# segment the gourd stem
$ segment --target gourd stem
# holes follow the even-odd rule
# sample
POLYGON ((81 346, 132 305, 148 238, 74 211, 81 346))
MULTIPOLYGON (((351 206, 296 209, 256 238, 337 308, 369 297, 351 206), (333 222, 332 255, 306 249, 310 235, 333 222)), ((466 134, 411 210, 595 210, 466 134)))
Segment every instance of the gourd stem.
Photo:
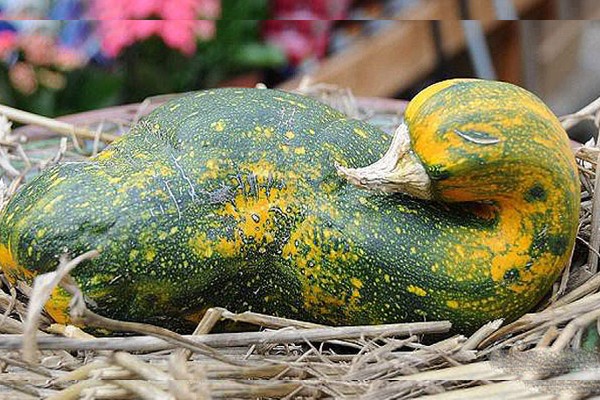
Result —
POLYGON ((396 130, 389 149, 381 159, 368 166, 360 168, 349 168, 338 165, 336 167, 338 174, 346 179, 352 184, 365 189, 389 192, 401 192, 421 199, 432 200, 431 181, 423 166, 412 150, 407 125, 402 123, 396 130))

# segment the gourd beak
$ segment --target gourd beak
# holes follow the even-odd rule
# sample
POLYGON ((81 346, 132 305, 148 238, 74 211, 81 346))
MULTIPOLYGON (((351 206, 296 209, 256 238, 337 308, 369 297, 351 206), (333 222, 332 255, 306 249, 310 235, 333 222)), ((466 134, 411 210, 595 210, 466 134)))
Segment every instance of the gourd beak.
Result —
POLYGON ((411 148, 408 126, 403 122, 396 130, 390 146, 385 155, 378 161, 368 166, 360 168, 347 168, 336 164, 338 175, 348 180, 351 184, 364 189, 395 193, 404 193, 420 199, 431 200, 433 196, 431 189, 431 181, 425 169, 411 148))

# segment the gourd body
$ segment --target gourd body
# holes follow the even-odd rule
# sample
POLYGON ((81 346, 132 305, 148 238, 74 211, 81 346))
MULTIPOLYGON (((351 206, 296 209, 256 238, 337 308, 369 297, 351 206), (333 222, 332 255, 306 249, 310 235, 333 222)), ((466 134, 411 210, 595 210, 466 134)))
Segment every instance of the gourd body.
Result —
MULTIPOLYGON (((98 248, 101 256, 78 267, 72 272, 92 308, 108 317, 154 323, 177 329, 193 324, 209 306, 222 306, 234 311, 250 310, 338 325, 450 319, 457 331, 467 332, 494 318, 514 319, 538 303, 568 260, 575 237, 579 204, 576 172, 565 134, 552 115, 517 103, 526 98, 541 109, 546 107, 520 88, 494 82, 454 81, 413 100, 406 116, 414 148, 431 178, 437 198, 428 202, 400 194, 386 194, 358 189, 338 176, 334 165, 359 166, 374 162, 385 153, 392 137, 366 123, 353 120, 310 98, 278 91, 253 89, 221 89, 194 93, 165 104, 138 123, 128 134, 88 162, 66 163, 48 169, 17 193, 0 215, 0 265, 10 280, 25 279, 53 270, 63 252, 75 255, 98 248), (456 135, 446 137, 439 124, 466 123, 476 131, 487 130, 502 141, 491 154, 474 151, 479 145, 456 135), (465 172, 463 167, 473 161, 483 168, 465 172), (474 102, 482 102, 479 114, 472 110, 474 102)), ((45 308, 59 321, 67 320, 68 296, 57 290, 45 308)))

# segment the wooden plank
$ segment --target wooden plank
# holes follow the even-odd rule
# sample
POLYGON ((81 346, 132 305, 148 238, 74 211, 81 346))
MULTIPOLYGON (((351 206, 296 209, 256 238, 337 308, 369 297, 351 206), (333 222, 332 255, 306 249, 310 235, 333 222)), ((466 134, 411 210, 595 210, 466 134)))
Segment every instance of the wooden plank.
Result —
MULTIPOLYGON (((522 85, 524 84, 523 63, 524 63, 520 37, 519 21, 507 21, 505 24, 488 36, 488 44, 491 50, 494 65, 497 77, 500 80, 522 85), (499 49, 501 51, 493 51, 499 49)), ((535 53, 531 55, 535 58, 535 53)))
MULTIPOLYGON (((459 17, 458 0, 424 0, 420 5, 409 8, 399 16, 399 21, 374 37, 360 40, 350 48, 323 61, 316 71, 310 75, 310 83, 328 83, 350 88, 358 96, 390 96, 407 87, 417 80, 423 78, 435 68, 437 61, 431 28, 429 20, 440 20, 443 41, 442 47, 448 57, 454 55, 464 48, 465 40, 459 17)), ((491 0, 470 0, 470 13, 472 18, 481 20, 484 31, 489 32, 501 25, 503 21, 496 20, 491 0)), ((546 0, 515 0, 515 7, 520 15, 546 0)), ((302 78, 298 77, 283 83, 281 87, 287 89, 295 89, 302 78)))
POLYGON ((546 25, 546 34, 543 36, 536 55, 536 60, 538 65, 539 87, 539 93, 543 96, 548 96, 561 85, 565 78, 577 68, 581 39, 585 22, 580 20, 571 20, 567 21, 545 21, 546 25))

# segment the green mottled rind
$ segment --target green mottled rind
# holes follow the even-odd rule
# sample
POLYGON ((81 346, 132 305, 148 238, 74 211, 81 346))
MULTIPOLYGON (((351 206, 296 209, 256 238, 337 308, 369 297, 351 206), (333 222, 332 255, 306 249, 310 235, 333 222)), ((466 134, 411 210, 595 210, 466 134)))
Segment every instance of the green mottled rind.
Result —
MULTIPOLYGON (((460 279, 447 263, 456 261, 456 245, 477 247, 478 232, 494 232, 498 218, 477 217, 468 205, 450 206, 413 200, 405 196, 370 193, 351 186, 337 176, 334 165, 363 166, 381 158, 392 138, 366 123, 353 120, 309 98, 271 90, 222 89, 195 93, 172 101, 153 112, 96 159, 80 163, 67 163, 48 169, 18 193, 5 208, 0 223, 0 243, 7 244, 19 265, 39 273, 53 270, 64 250, 74 255, 99 247, 102 256, 72 271, 96 311, 113 318, 156 323, 180 329, 209 306, 222 306, 234 311, 250 310, 332 324, 358 324, 441 319, 451 319, 456 330, 471 331, 494 317, 514 318, 533 305, 519 300, 505 286, 519 277, 508 272, 505 283, 494 281, 487 272, 460 279), (482 301, 485 308, 456 308, 456 302, 472 304, 482 301)), ((480 260, 465 258, 458 267, 462 271, 490 270, 480 260)), ((540 191, 534 188, 528 197, 540 197, 540 191)))

